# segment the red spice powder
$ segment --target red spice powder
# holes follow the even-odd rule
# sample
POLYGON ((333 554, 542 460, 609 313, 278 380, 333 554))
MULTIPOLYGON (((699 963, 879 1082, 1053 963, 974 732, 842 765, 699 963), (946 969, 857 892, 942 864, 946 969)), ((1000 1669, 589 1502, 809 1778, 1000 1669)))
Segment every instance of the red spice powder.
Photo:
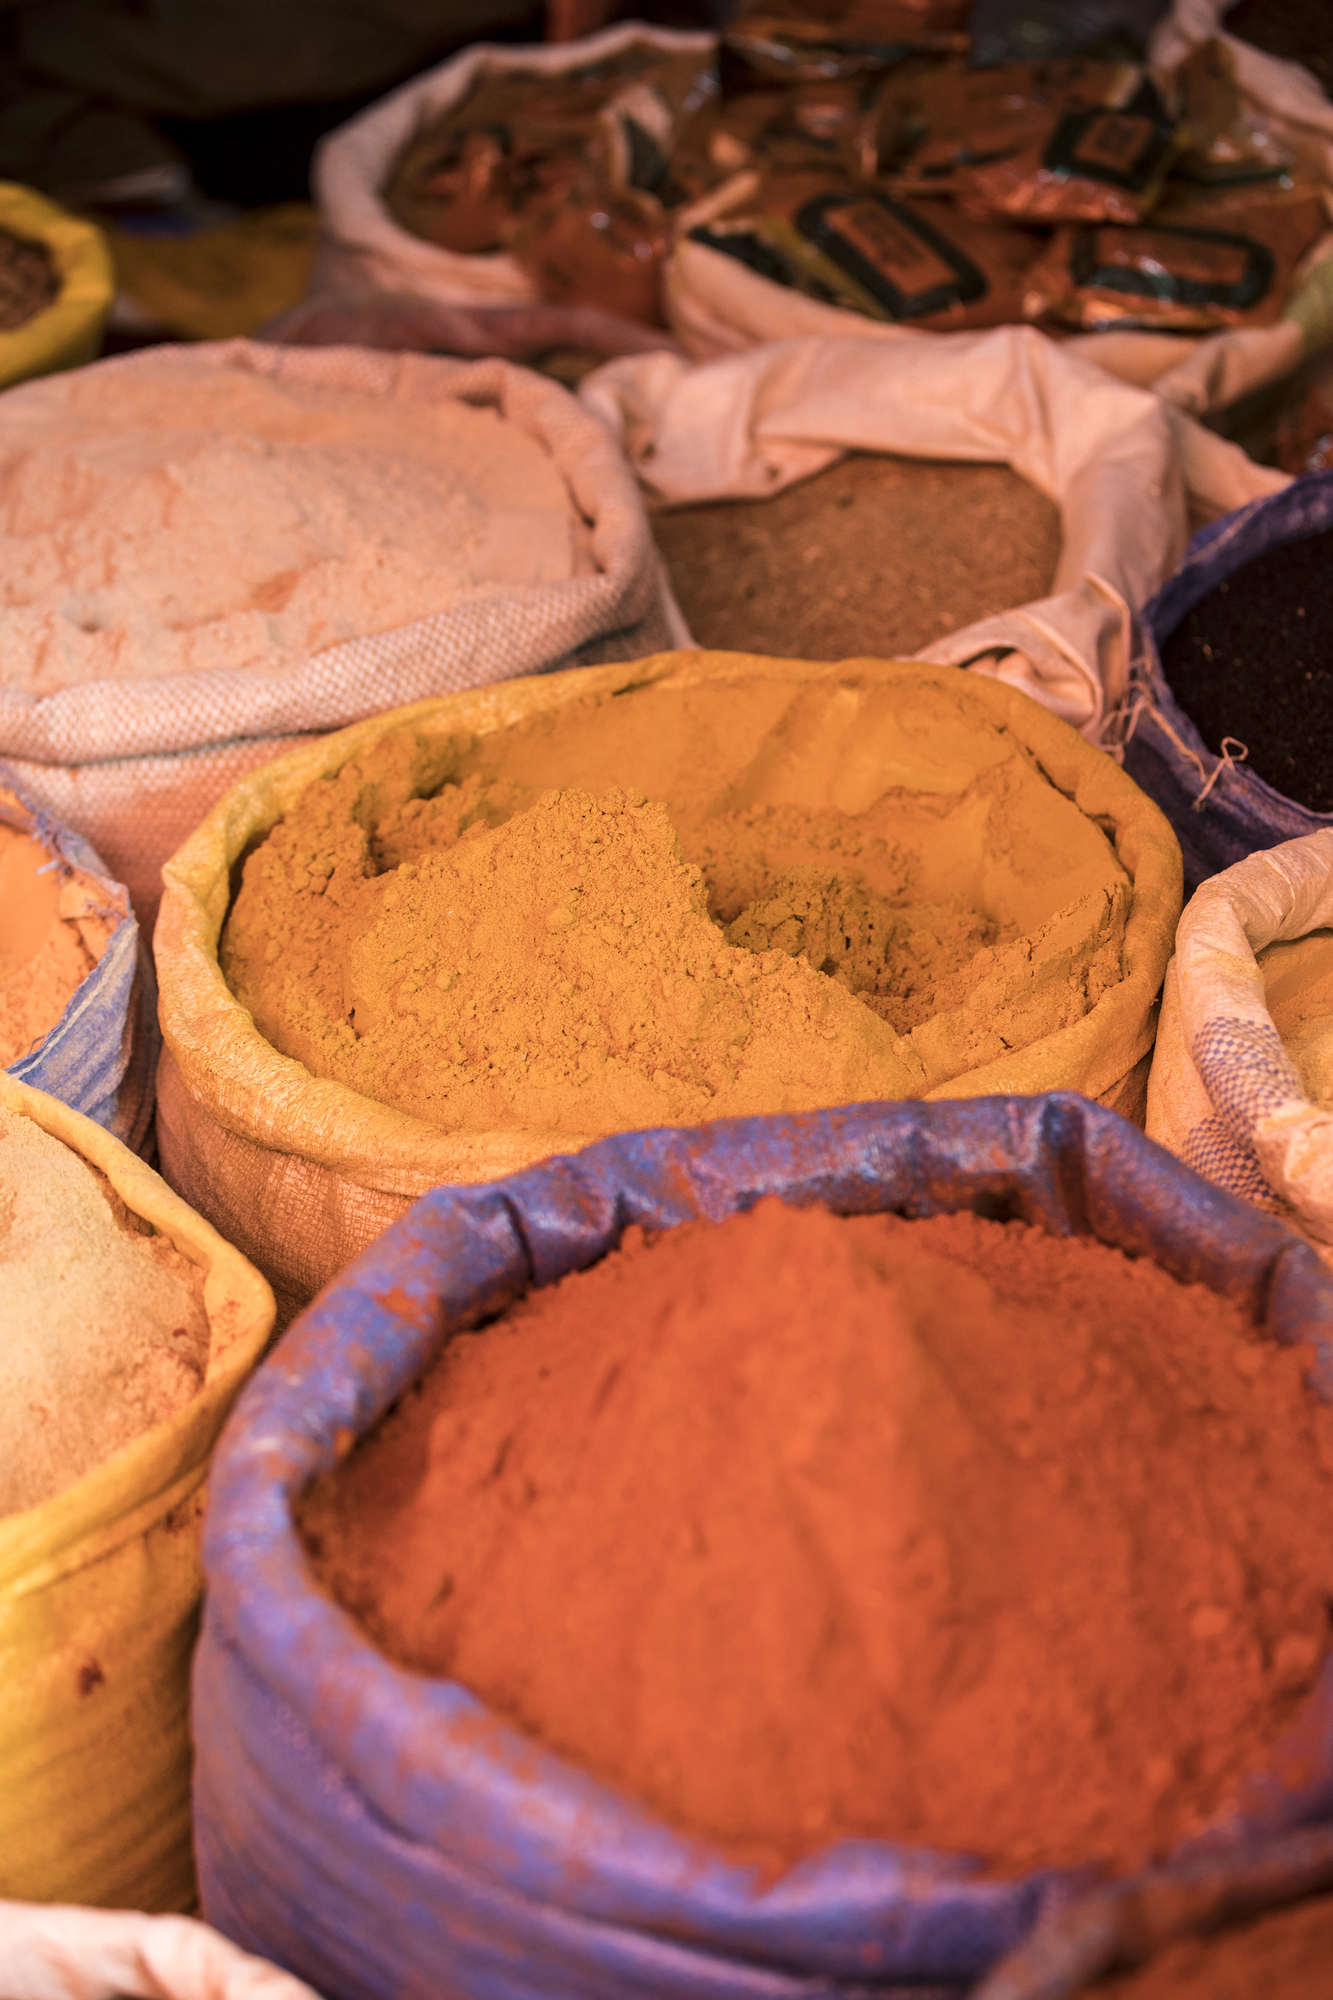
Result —
POLYGON ((1262 1339, 1237 1306, 1101 1244, 962 1214, 919 1221, 791 1209, 772 1199, 721 1224, 691 1223, 651 1240, 635 1227, 601 1264, 532 1294, 484 1329, 455 1337, 420 1384, 298 1510, 318 1577, 393 1659, 461 1680, 513 1722, 682 1827, 775 1869, 839 1836, 880 1837, 979 1853, 1002 1872, 1103 1854, 1127 1864, 1170 1845, 1205 1820, 1299 1706, 1327 1647, 1333 1567, 1333 1415, 1303 1385, 1309 1355, 1262 1339))
POLYGON ((1211 1938, 1189 1940, 1176 1944, 1138 1972, 1108 1980, 1087 1991, 1086 2000, 1326 2000, 1333 1989, 1333 1898, 1325 1897, 1272 1913, 1211 1938))

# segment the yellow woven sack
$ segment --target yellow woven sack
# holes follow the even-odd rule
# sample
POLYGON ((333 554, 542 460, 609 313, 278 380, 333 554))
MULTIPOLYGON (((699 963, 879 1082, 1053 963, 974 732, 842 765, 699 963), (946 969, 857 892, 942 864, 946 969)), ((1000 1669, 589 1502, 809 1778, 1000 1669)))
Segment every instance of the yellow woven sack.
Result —
POLYGON ((0 333, 0 389, 33 377, 90 362, 99 352, 103 326, 114 296, 114 277, 108 248, 102 231, 30 189, 14 183, 0 182, 0 224, 15 234, 47 244, 61 276, 61 290, 55 301, 18 328, 0 333))
POLYGON ((0 1107, 31 1120, 99 1169, 132 1212, 149 1222, 206 1273, 204 1299, 211 1339, 204 1387, 192 1401, 52 1499, 0 1521, 0 1898, 171 1911, 189 1909, 195 1900, 191 1841, 188 1679, 202 1585, 199 1538, 209 1455, 232 1400, 269 1339, 274 1315, 272 1294, 262 1277, 129 1150, 96 1124, 47 1095, 0 1074, 0 1107))
MULTIPOLYGON (((312 784, 406 727, 428 736, 478 738, 564 704, 648 685, 722 693, 739 682, 766 682, 769 712, 799 696, 835 697, 812 728, 822 733, 823 766, 837 775, 822 797, 808 796, 813 756, 788 755, 776 783, 783 800, 858 813, 887 788, 957 798, 985 766, 1019 754, 1033 774, 1033 789, 1047 781, 1108 834, 1131 884, 1122 976, 1076 1023, 959 1075, 938 1061, 923 1074, 920 1094, 934 1097, 1074 1088, 1140 1117, 1158 996, 1180 908, 1181 866, 1177 842, 1162 814, 1111 760, 1026 696, 998 682, 944 667, 862 660, 825 664, 716 653, 675 653, 638 662, 523 679, 415 705, 338 732, 258 769, 230 791, 164 869, 165 892, 155 937, 165 1051, 158 1081, 158 1129, 164 1174, 265 1272, 278 1294, 280 1316, 291 1313, 432 1184, 494 1179, 601 1133, 527 1129, 447 1130, 376 1102, 277 1053, 223 981, 217 954, 237 862, 312 784)), ((762 732, 741 743, 733 715, 718 733, 737 777, 769 740, 762 732)), ((621 782, 667 797, 654 774, 627 768, 621 782)))

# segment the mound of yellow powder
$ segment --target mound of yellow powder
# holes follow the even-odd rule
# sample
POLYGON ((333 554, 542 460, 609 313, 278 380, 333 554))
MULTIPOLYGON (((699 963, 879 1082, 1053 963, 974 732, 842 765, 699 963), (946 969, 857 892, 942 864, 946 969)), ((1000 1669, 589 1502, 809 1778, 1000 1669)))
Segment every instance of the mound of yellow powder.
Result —
MULTIPOLYGON (((1129 885, 1104 835, 1000 738, 952 794, 914 793, 890 784, 855 812, 742 793, 689 756, 690 697, 664 690, 608 701, 472 744, 397 737, 309 789, 248 859, 219 947, 223 974, 270 1044, 318 1074, 447 1129, 541 1128, 578 1134, 912 1095, 1078 1020, 1120 976, 1129 885), (620 785, 627 729, 657 745, 676 736, 676 769, 650 771, 658 796, 620 785)), ((778 690, 804 716, 803 777, 832 756, 819 739, 817 704, 778 690)), ((762 717, 773 690, 760 682, 734 690, 762 717)))

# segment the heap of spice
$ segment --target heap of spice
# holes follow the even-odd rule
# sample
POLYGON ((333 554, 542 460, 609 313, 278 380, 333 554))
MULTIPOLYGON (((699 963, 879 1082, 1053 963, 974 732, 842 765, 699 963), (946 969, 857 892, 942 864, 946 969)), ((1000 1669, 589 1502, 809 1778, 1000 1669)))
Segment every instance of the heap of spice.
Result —
POLYGON ((919 1220, 792 1209, 771 1198, 721 1223, 689 1223, 652 1239, 634 1225, 601 1263, 532 1293, 479 1330, 455 1334, 416 1387, 297 1507, 316 1576, 390 1657, 415 1671, 458 1679, 510 1721, 683 1829, 774 1871, 838 1838, 876 1838, 978 1854, 999 1873, 1104 1856, 1128 1866, 1198 1830, 1295 1715, 1326 1653, 1333 1554, 1333 1413, 1305 1388, 1309 1355, 1262 1338, 1238 1305, 1100 1243, 961 1213, 919 1220))
POLYGON ((1228 738, 1233 756, 1243 744, 1249 768, 1279 792, 1312 811, 1333 813, 1333 529, 1273 546, 1239 567, 1193 606, 1161 646, 1162 666, 1174 696, 1195 724, 1209 749, 1219 757, 1228 738))
POLYGON ((829 469, 771 498, 688 506, 654 514, 652 528, 685 618, 700 645, 796 655, 910 657, 953 631, 1050 593, 1060 553, 1060 519, 1056 505, 1006 466, 949 464, 854 453, 829 469))
POLYGON ((762 679, 693 690, 654 687, 578 702, 472 744, 399 735, 309 790, 250 856, 219 947, 225 978, 271 1044, 312 1071, 444 1128, 538 1127, 571 1135, 915 1094, 1081 1019, 1120 977, 1130 886, 1108 840, 1005 736, 966 724, 944 695, 921 695, 933 790, 904 790, 873 745, 895 720, 894 696, 868 696, 861 711, 867 797, 839 809, 798 800, 849 780, 843 735, 845 690, 762 679))
POLYGON ((0 821, 0 1067, 10 1066, 33 1051, 58 1022, 71 998, 96 964, 124 913, 106 906, 105 893, 91 877, 56 858, 40 840, 0 821))
POLYGON ((6 430, 0 442, 0 680, 37 696, 89 681, 276 666, 519 586, 560 582, 591 568, 586 529, 553 458, 538 438, 497 411, 450 398, 431 402, 260 373, 165 347, 135 360, 25 384, 6 395, 6 430))
POLYGON ((24 1116, 0 1109, 0 1257, 5 1283, 5 1340, 0 1346, 0 1517, 53 1497, 191 1400, 202 1385, 210 1346, 201 1272, 148 1224, 130 1212, 98 1170, 24 1116))

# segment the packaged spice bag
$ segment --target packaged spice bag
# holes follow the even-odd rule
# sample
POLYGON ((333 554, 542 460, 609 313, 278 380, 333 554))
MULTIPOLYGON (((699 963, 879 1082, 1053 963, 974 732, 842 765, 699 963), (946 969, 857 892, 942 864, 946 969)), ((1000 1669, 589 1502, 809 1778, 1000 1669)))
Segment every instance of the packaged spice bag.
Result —
POLYGON ((1020 316, 1025 273, 1041 251, 1041 240, 1028 231, 975 221, 950 204, 916 198, 828 173, 773 173, 738 184, 736 209, 692 230, 690 239, 731 256, 763 276, 823 302, 857 311, 877 320, 951 330, 1000 324, 1020 316))
POLYGON ((1176 184, 1149 222, 1125 228, 1086 224, 1057 231, 1047 250, 1026 273, 1025 317, 1082 328, 1141 327, 1200 333, 1232 326, 1268 325, 1282 315, 1298 266, 1329 226, 1323 195, 1312 184, 1284 177, 1284 181, 1205 189, 1176 184))

